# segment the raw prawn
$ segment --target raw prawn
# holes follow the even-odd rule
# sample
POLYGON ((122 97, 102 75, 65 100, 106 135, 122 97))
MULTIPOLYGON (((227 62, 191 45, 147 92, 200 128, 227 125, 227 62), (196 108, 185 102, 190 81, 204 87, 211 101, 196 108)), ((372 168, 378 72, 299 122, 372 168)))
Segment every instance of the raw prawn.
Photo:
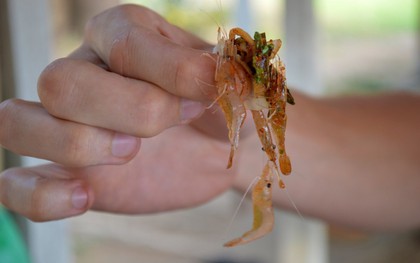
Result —
POLYGON ((241 237, 231 240, 223 245, 227 247, 232 247, 240 244, 244 244, 250 242, 263 236, 267 233, 271 231, 274 225, 274 216, 271 199, 272 199, 272 192, 273 176, 268 162, 264 168, 263 173, 261 177, 253 188, 252 194, 254 214, 253 224, 253 228, 245 233, 241 237))
POLYGON ((239 133, 247 114, 247 109, 251 112, 262 147, 268 158, 262 174, 253 188, 252 196, 254 211, 254 219, 253 228, 241 237, 226 243, 225 246, 233 246, 246 243, 261 237, 271 231, 274 221, 271 196, 272 176, 273 172, 277 175, 279 186, 284 189, 284 184, 280 177, 280 172, 285 175, 291 174, 291 163, 285 149, 285 129, 287 120, 286 111, 286 103, 294 104, 294 100, 286 84, 285 69, 277 54, 282 44, 281 40, 266 40, 265 33, 255 33, 253 38, 240 28, 232 28, 228 35, 219 29, 218 34, 218 42, 214 51, 218 54, 215 77, 215 81, 218 93, 217 102, 225 116, 231 148, 227 168, 232 166, 234 156, 239 144, 239 133))

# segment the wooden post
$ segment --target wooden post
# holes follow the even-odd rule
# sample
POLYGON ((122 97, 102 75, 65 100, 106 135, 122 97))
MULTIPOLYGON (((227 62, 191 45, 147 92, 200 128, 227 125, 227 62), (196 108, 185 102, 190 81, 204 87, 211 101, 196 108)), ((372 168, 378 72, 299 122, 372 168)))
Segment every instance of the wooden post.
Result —
MULTIPOLYGON (((0 172, 4 170, 4 154, 3 149, 4 148, 0 147, 0 172)), ((3 100, 2 91, 3 88, 1 84, 2 83, 1 66, 1 62, 0 64, 0 102, 4 101, 3 100)), ((1 13, 0 15, 1 17, 1 13)))
POLYGON ((418 0, 417 3, 417 43, 417 61, 416 78, 416 82, 415 84, 417 89, 420 89, 420 0, 418 0))
POLYGON ((235 19, 235 26, 239 26, 247 32, 252 36, 254 29, 255 31, 255 26, 253 18, 253 13, 251 9, 251 5, 250 0, 239 0, 237 4, 235 10, 236 8, 236 11, 234 15, 235 19))
MULTIPOLYGON (((7 24, 5 20, 7 19, 6 15, 7 13, 5 12, 6 8, 5 2, 1 1, 3 2, 0 2, 0 39, 3 41, 0 41, 0 102, 4 101, 3 96, 3 87, 4 85, 2 75, 2 70, 4 62, 2 60, 4 51, 3 47, 5 42, 5 35, 6 35, 5 31, 7 28, 7 24)), ((3 148, 0 147, 0 171, 3 171, 4 167, 4 157, 3 148)))
POLYGON ((320 52, 318 42, 318 26, 315 14, 314 5, 312 0, 286 0, 285 15, 285 38, 284 42, 285 60, 287 71, 287 78, 289 86, 313 95, 319 95, 323 93, 323 87, 321 83, 320 65, 320 52))
MULTIPOLYGON (((13 68, 13 63, 11 58, 11 54, 10 32, 7 8, 7 1, 0 1, 0 57, 0 101, 6 100, 10 95, 10 90, 12 90, 7 87, 13 87, 14 80, 12 66, 13 68)), ((5 154, 4 149, 0 148, 0 172, 5 168, 5 154)))
MULTIPOLYGON (((38 101, 37 90, 37 80, 40 73, 50 61, 50 56, 52 49, 51 33, 49 17, 50 13, 48 7, 50 2, 46 0, 8 0, 1 3, 8 6, 2 12, 7 12, 8 35, 4 39, 10 43, 8 54, 8 58, 10 63, 6 64, 7 68, 3 68, 3 72, 8 71, 8 76, 9 81, 7 86, 3 86, 4 94, 8 97, 15 97, 27 100, 38 101)), ((67 225, 65 221, 60 221, 49 223, 34 223, 22 218, 23 227, 32 263, 67 263, 72 261, 70 257, 70 248, 68 240, 67 225)), ((25 166, 37 165, 43 162, 37 159, 7 154, 6 164, 6 168, 18 164, 25 166)))
MULTIPOLYGON (((321 82, 320 67, 320 52, 318 42, 319 31, 315 12, 313 0, 286 0, 285 15, 285 23, 284 54, 286 69, 286 74, 289 87, 300 90, 306 93, 314 95, 321 95, 324 89, 321 82)), ((276 228, 279 246, 277 251, 278 257, 278 262, 287 263, 324 263, 328 262, 328 242, 327 227, 323 222, 307 218, 303 219, 289 213, 282 212, 277 214, 276 224, 285 226, 280 228, 276 228)))

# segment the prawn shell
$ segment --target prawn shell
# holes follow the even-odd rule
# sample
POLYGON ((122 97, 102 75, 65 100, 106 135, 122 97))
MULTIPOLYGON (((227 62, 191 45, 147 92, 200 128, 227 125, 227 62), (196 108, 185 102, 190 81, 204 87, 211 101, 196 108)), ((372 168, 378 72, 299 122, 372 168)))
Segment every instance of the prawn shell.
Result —
POLYGON ((253 211, 253 222, 252 229, 243 234, 241 237, 232 240, 224 244, 225 247, 233 247, 239 245, 245 244, 260 238, 264 236, 268 233, 272 231, 274 224, 274 211, 272 205, 272 196, 273 176, 269 162, 267 162, 263 170, 263 172, 253 189, 252 193, 253 211))
POLYGON ((268 160, 261 175, 252 190, 253 214, 253 221, 252 228, 241 236, 223 244, 226 248, 248 243, 262 237, 272 231, 274 224, 274 214, 272 204, 272 189, 274 172, 278 179, 279 187, 284 189, 285 185, 279 174, 289 175, 292 169, 290 160, 285 150, 285 131, 287 120, 285 108, 287 103, 294 104, 294 100, 286 84, 285 67, 277 54, 282 44, 281 39, 267 41, 265 33, 255 33, 253 38, 241 28, 233 28, 227 34, 219 28, 218 35, 218 43, 215 48, 218 55, 215 78, 218 95, 217 101, 226 119, 231 147, 228 164, 229 169, 232 165, 234 155, 239 143, 239 133, 246 117, 246 110, 251 111, 256 129, 263 149, 267 156, 268 160))

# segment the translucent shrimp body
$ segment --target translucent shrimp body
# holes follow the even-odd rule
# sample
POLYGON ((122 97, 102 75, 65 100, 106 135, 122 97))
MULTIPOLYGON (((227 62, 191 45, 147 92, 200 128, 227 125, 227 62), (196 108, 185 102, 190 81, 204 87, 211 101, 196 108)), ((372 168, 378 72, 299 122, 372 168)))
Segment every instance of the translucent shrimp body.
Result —
POLYGON ((229 247, 247 243, 263 236, 272 230, 274 222, 271 195, 272 175, 273 171, 277 175, 280 187, 284 189, 284 184, 280 177, 280 172, 285 175, 291 174, 291 163, 285 149, 285 131, 287 119, 286 112, 286 103, 294 104, 294 100, 287 87, 286 82, 284 65, 276 55, 281 46, 281 40, 266 40, 265 33, 255 33, 253 38, 240 28, 232 28, 227 37, 219 28, 218 41, 215 51, 218 56, 216 68, 215 79, 218 95, 217 102, 225 116, 231 148, 227 168, 232 166, 234 156, 239 144, 239 133, 247 114, 247 109, 251 112, 262 147, 268 159, 262 173, 254 187, 252 193, 254 212, 254 223, 252 229, 240 237, 224 244, 229 247))

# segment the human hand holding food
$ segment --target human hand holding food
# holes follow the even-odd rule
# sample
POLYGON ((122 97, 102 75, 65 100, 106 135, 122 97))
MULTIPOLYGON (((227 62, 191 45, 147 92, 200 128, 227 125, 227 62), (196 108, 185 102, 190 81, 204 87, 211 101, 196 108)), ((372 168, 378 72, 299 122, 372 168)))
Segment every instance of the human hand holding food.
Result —
MULTIPOLYGON (((207 201, 232 186, 244 192, 256 176, 260 174, 265 162, 260 143, 254 128, 246 122, 241 131, 241 143, 232 169, 225 169, 230 146, 225 122, 221 112, 203 111, 212 101, 203 104, 197 103, 215 99, 214 73, 215 61, 203 54, 211 49, 210 45, 168 23, 154 12, 139 6, 125 5, 110 10, 96 17, 88 24, 84 44, 68 57, 54 62, 45 70, 40 79, 39 90, 42 104, 17 100, 0 103, 0 145, 19 154, 51 160, 56 163, 30 168, 16 168, 2 172, 0 176, 0 202, 9 208, 35 221, 53 220, 78 215, 89 209, 122 213, 145 213, 193 206, 207 201)), ((284 183, 292 199, 302 213, 351 227, 380 230, 398 230, 419 227, 420 213, 418 207, 420 180, 418 174, 420 170, 420 117, 419 113, 420 95, 413 93, 397 93, 366 97, 353 96, 341 98, 313 98, 294 92, 297 106, 288 108, 286 144, 293 166, 292 177, 284 183)), ((278 206, 294 209, 284 190, 273 191, 273 201, 278 206)))
MULTIPOLYGON (((214 79, 214 61, 203 54, 212 48, 209 44, 167 22, 153 11, 135 5, 125 5, 107 11, 91 20, 87 26, 85 39, 81 47, 66 58, 57 60, 47 67, 40 77, 38 88, 42 104, 17 100, 2 102, 0 110, 1 127, 0 134, 1 145, 19 154, 51 160, 57 163, 28 168, 16 168, 2 172, 0 179, 0 201, 9 208, 35 221, 51 220, 77 215, 91 208, 104 211, 124 213, 144 213, 193 206, 208 200, 230 187, 235 170, 227 171, 225 165, 228 150, 227 143, 205 133, 186 124, 201 115, 212 96, 210 87, 214 79)), ((220 121, 220 128, 214 130, 225 138, 226 130, 224 121, 220 121)))

